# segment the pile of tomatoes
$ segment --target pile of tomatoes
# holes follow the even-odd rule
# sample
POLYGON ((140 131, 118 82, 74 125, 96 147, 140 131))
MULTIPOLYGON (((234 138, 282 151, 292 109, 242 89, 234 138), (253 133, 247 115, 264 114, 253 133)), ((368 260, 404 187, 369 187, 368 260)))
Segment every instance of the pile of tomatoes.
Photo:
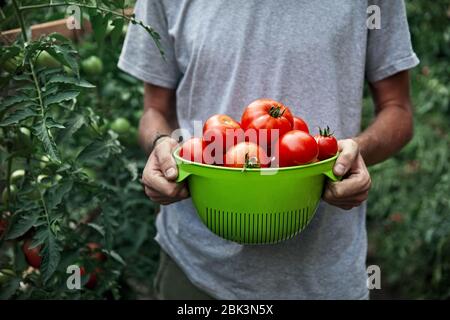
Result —
POLYGON ((328 127, 315 136, 310 135, 307 123, 302 119, 293 115, 287 106, 272 99, 259 99, 254 101, 246 107, 242 115, 240 124, 229 116, 221 114, 210 117, 204 124, 202 137, 195 137, 184 142, 180 150, 180 156, 187 160, 207 164, 238 168, 290 167, 307 164, 327 159, 336 155, 338 148, 338 143, 328 127))

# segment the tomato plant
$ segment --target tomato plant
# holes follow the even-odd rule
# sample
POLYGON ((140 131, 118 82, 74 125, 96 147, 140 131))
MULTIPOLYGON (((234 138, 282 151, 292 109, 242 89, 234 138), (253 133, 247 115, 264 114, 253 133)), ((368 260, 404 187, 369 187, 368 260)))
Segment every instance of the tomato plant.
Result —
POLYGON ((117 70, 116 66, 120 52, 116 50, 123 37, 125 23, 139 24, 160 49, 159 38, 155 30, 134 17, 125 15, 123 0, 96 1, 96 6, 87 5, 84 1, 75 2, 90 20, 94 32, 77 43, 55 33, 43 35, 36 39, 28 38, 29 30, 28 17, 43 18, 41 13, 52 7, 56 19, 65 17, 65 6, 55 3, 43 2, 38 5, 25 0, 14 0, 2 9, 15 19, 0 22, 10 29, 21 26, 21 32, 15 42, 2 44, 0 48, 0 65, 7 63, 11 68, 0 70, 1 97, 0 102, 0 191, 3 197, 0 207, 2 220, 7 215, 8 226, 0 240, 0 269, 13 269, 15 276, 6 278, 0 289, 0 298, 92 298, 101 299, 106 296, 116 298, 132 295, 129 278, 150 282, 156 267, 155 262, 158 251, 154 242, 153 211, 155 206, 143 195, 138 176, 146 162, 136 141, 129 139, 126 149, 118 136, 135 132, 139 120, 135 116, 143 106, 142 96, 143 88, 140 82, 117 70), (67 277, 66 268, 80 262, 89 274, 95 273, 96 285, 89 292, 64 289, 67 277), (114 26, 108 34, 104 31, 108 25, 114 26), (29 271, 28 264, 40 270, 29 271))
POLYGON ((319 150, 318 159, 319 161, 324 160, 333 157, 338 151, 338 143, 336 139, 330 131, 329 127, 327 125, 327 128, 323 129, 319 129, 319 134, 314 137, 317 142, 319 150))
POLYGON ((306 132, 298 130, 292 130, 284 135, 279 141, 279 146, 278 155, 275 157, 278 159, 280 167, 284 167, 301 165, 313 162, 317 160, 318 152, 318 146, 314 138, 306 132))

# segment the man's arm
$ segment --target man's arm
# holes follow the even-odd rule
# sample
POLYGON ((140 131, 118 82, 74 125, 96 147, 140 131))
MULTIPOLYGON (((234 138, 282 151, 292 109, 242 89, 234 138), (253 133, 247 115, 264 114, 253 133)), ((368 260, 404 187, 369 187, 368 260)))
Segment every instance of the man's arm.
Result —
POLYGON ((372 165, 381 162, 385 160, 397 152, 409 142, 413 135, 413 117, 410 96, 409 79, 409 75, 408 71, 403 71, 391 77, 374 83, 370 85, 372 95, 375 105, 376 117, 371 125, 358 136, 355 139, 359 146, 360 151, 365 161, 366 165, 372 165))
POLYGON ((172 155, 173 150, 177 145, 177 141, 170 137, 165 137, 158 139, 154 146, 153 144, 158 134, 165 134, 169 135, 178 127, 176 115, 175 90, 160 87, 148 84, 145 84, 144 103, 144 113, 140 121, 139 130, 140 142, 143 148, 149 155, 142 177, 142 181, 146 195, 155 202, 162 204, 167 204, 187 198, 189 193, 184 183, 178 185, 175 181, 178 174, 176 163, 172 155))
POLYGON ((175 90, 161 87, 145 83, 144 94, 144 112, 139 125, 139 140, 142 148, 148 155, 153 147, 152 144, 156 137, 161 134, 170 135, 178 126, 176 114, 176 105, 175 90))
POLYGON ((375 83, 371 84, 372 95, 376 106, 376 117, 372 124, 357 137, 338 141, 340 154, 333 169, 336 175, 345 177, 341 182, 328 182, 323 197, 325 201, 333 205, 347 210, 358 206, 367 199, 371 184, 370 176, 366 166, 383 161, 397 152, 411 139, 413 132, 412 109, 409 94, 409 73, 405 71, 375 83))

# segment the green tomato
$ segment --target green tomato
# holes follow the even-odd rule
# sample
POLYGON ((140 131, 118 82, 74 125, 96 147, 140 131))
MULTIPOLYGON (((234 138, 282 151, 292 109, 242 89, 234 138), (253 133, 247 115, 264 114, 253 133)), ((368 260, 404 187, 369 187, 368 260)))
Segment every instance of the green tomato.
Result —
POLYGON ((91 76, 97 76, 102 74, 103 70, 103 63, 101 59, 99 57, 95 56, 90 56, 90 57, 82 61, 81 65, 83 72, 91 76))
POLYGON ((1 269, 0 272, 0 286, 7 283, 10 279, 16 276, 15 272, 13 270, 9 269, 1 269))
POLYGON ((45 168, 50 161, 50 160, 47 156, 43 155, 40 159, 40 166, 42 169, 45 168))
POLYGON ((61 63, 52 56, 46 51, 41 51, 38 56, 36 61, 36 65, 39 67, 54 68, 60 67, 61 65, 61 63))
POLYGON ((129 121, 121 116, 113 121, 110 127, 112 130, 119 134, 123 134, 128 132, 129 131, 131 126, 129 121))
POLYGON ((15 170, 11 175, 11 183, 14 183, 22 179, 25 175, 25 170, 21 169, 17 170, 15 170))
POLYGON ((10 199, 14 199, 17 193, 17 189, 15 185, 10 185, 10 194, 8 198, 8 195, 7 188, 5 187, 2 193, 2 199, 3 203, 5 203, 10 199))

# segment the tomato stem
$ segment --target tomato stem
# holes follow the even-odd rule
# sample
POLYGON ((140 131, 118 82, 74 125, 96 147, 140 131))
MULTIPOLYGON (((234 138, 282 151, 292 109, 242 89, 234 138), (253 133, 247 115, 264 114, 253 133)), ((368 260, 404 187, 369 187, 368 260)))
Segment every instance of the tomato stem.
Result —
POLYGON ((281 117, 285 113, 286 109, 281 110, 281 107, 279 106, 271 106, 270 110, 269 108, 269 113, 271 117, 277 118, 281 117))

